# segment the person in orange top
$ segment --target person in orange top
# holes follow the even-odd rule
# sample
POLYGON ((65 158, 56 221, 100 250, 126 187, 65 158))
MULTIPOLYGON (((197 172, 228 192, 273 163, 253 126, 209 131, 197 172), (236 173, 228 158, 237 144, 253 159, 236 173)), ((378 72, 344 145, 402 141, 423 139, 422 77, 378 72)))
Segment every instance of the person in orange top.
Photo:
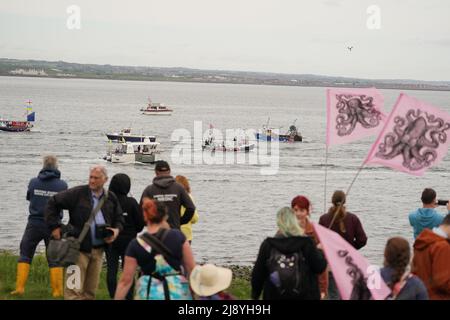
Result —
MULTIPOLYGON (((317 246, 321 244, 314 229, 313 226, 309 220, 311 209, 311 204, 308 198, 304 196, 299 195, 292 199, 291 203, 291 207, 295 213, 300 226, 302 228, 305 230, 305 234, 313 238, 317 246)), ((328 270, 326 270, 318 276, 321 299, 326 299, 328 295, 328 270)))
POLYGON ((430 299, 435 300, 450 300, 450 214, 447 214, 440 226, 432 230, 428 229, 424 229, 417 238, 414 244, 414 256, 412 266, 412 272, 418 276, 424 283, 427 288, 430 299))

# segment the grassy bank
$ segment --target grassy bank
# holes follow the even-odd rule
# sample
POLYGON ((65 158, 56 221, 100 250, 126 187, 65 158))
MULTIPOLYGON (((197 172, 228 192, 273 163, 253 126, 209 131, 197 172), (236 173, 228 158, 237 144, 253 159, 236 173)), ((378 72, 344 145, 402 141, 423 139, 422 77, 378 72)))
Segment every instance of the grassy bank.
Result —
MULTIPOLYGON (((41 255, 37 255, 34 259, 30 269, 30 272, 24 296, 13 296, 9 293, 15 289, 17 256, 7 252, 0 252, 0 300, 16 300, 20 299, 27 300, 41 300, 52 299, 49 280, 48 267, 45 257, 41 255)), ((229 266, 233 271, 233 281, 228 291, 239 299, 250 299, 249 275, 250 268, 234 266, 229 266)), ((102 269, 101 279, 97 295, 97 299, 102 300, 110 300, 106 285, 106 270, 102 269)))

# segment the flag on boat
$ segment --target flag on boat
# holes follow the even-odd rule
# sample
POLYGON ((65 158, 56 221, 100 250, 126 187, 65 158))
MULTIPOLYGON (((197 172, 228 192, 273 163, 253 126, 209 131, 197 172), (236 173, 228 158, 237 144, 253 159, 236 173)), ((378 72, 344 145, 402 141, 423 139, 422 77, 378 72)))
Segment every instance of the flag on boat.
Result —
POLYGON ((375 142, 372 146, 365 161, 365 164, 379 164, 413 175, 422 176, 425 171, 441 162, 447 153, 450 141, 448 135, 450 132, 450 114, 439 109, 431 105, 402 93, 398 98, 396 103, 383 129, 375 142))
POLYGON ((385 300, 391 293, 391 291, 382 278, 377 267, 371 265, 364 256, 337 233, 314 222, 313 226, 322 246, 342 300, 367 300, 371 299, 378 300, 385 300))
POLYGON ((35 120, 35 112, 31 112, 33 113, 27 115, 27 121, 32 122, 36 121, 35 120))
POLYGON ((26 102, 28 105, 26 108, 27 113, 30 113, 32 110, 32 105, 31 107, 32 102, 33 101, 29 100, 26 102))
POLYGON ((369 136, 378 134, 382 129, 384 122, 387 117, 383 111, 384 105, 384 99, 381 93, 375 88, 329 88, 327 91, 327 131, 326 140, 327 146, 349 143, 369 136))

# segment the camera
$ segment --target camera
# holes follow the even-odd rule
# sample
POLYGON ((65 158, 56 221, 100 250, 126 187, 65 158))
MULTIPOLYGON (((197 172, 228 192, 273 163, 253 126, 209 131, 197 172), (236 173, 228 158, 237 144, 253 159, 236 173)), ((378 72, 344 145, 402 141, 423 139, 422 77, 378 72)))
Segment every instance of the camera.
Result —
POLYGON ((105 224, 99 224, 95 226, 95 237, 98 239, 103 239, 112 237, 114 234, 115 233, 111 230, 106 228, 110 227, 109 225, 105 224))
POLYGON ((449 201, 450 200, 437 200, 437 203, 435 203, 439 206, 447 206, 447 205, 449 201))

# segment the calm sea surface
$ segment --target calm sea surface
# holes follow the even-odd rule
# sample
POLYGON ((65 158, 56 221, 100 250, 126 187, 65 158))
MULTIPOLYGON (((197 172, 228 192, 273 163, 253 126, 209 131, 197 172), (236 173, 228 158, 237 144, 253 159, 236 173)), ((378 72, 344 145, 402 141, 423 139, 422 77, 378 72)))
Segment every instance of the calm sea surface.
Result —
MULTIPOLYGON (((104 133, 130 126, 137 132, 156 135, 164 150, 162 157, 172 163, 173 175, 182 174, 189 178, 200 216, 198 224, 194 225, 193 249, 197 260, 201 262, 248 264, 255 260, 261 241, 276 232, 275 218, 277 209, 289 205, 292 198, 299 194, 307 195, 313 202, 312 220, 317 221, 324 209, 325 117, 325 88, 156 82, 0 77, 0 116, 4 118, 21 119, 25 110, 24 101, 31 99, 38 119, 32 133, 0 133, 0 249, 17 250, 27 221, 28 203, 25 198, 28 181, 40 171, 42 155, 53 153, 59 157, 62 176, 71 186, 87 183, 89 167, 102 161, 108 143, 104 133), (172 161, 172 148, 181 146, 170 137, 176 129, 185 129, 193 134, 195 121, 202 121, 204 132, 210 123, 222 130, 233 128, 258 129, 269 117, 272 126, 282 126, 285 131, 294 119, 304 137, 305 143, 280 144, 278 173, 273 175, 261 175, 262 164, 177 164, 172 161), (175 111, 171 117, 153 117, 140 114, 139 109, 145 105, 148 97, 173 107, 175 111)), ((350 192, 347 209, 359 215, 370 239, 362 252, 375 264, 382 264, 383 247, 390 236, 403 236, 412 242, 412 232, 407 216, 410 211, 420 206, 420 193, 425 186, 435 188, 439 198, 450 199, 450 159, 448 156, 440 165, 427 172, 424 177, 415 177, 380 167, 364 168, 350 192)), ((370 138, 363 141, 329 149, 328 163, 327 208, 333 189, 347 189, 369 149, 371 142, 370 138)), ((105 163, 110 175, 121 172, 127 173, 132 179, 132 195, 137 198, 154 177, 153 166, 145 165, 105 163)), ((419 98, 450 112, 450 92, 406 91, 409 95, 419 98)), ((395 90, 382 90, 385 97, 385 111, 390 111, 399 93, 395 90)), ((195 150, 194 155, 201 156, 201 152, 195 150)))

